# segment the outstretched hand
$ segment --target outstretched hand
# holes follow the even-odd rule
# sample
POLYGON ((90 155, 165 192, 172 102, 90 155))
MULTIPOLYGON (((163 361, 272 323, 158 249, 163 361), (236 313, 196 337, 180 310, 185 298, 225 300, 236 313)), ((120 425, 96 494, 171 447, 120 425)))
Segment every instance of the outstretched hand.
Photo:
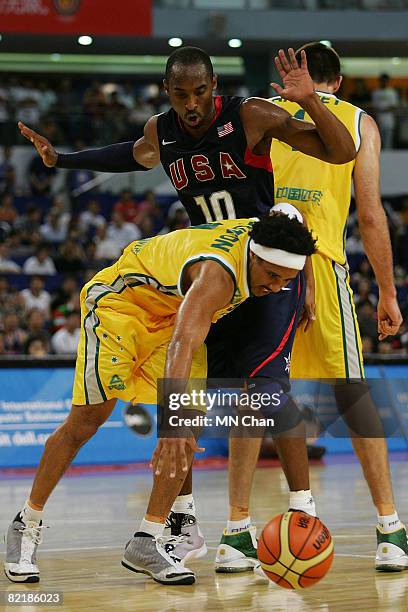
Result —
POLYGON ((18 122, 18 126, 22 135, 26 138, 32 142, 42 159, 44 164, 48 167, 52 167, 56 165, 58 155, 55 149, 47 139, 36 132, 21 122, 18 122))
POLYGON ((186 473, 189 468, 189 460, 187 455, 196 452, 204 452, 204 448, 198 446, 194 437, 187 438, 160 438, 151 460, 150 467, 152 467, 155 475, 158 476, 167 471, 166 477, 175 478, 180 466, 182 472, 186 473))
POLYGON ((279 84, 275 83, 270 84, 283 99, 295 102, 299 102, 314 93, 314 85, 311 77, 308 71, 306 54, 304 50, 301 51, 301 63, 299 67, 293 48, 288 48, 289 60, 283 49, 280 49, 277 57, 275 57, 275 64, 283 83, 283 89, 279 84))

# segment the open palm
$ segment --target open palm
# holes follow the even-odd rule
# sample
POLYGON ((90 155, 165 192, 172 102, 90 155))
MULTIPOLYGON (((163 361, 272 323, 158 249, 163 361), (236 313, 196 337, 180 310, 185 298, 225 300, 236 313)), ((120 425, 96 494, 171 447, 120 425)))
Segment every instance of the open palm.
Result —
POLYGON ((272 86, 282 98, 291 101, 298 102, 314 93, 314 85, 308 70, 305 50, 301 50, 301 65, 299 66, 293 48, 288 48, 289 60, 284 52, 281 48, 275 60, 276 67, 283 83, 283 89, 278 83, 271 83, 272 86))

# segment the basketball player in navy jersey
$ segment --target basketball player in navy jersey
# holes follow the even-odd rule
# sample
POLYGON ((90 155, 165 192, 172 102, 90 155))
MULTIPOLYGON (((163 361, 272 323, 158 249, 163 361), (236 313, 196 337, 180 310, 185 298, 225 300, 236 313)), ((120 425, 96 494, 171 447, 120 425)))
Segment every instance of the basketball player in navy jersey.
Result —
MULTIPOLYGON (((193 225, 221 219, 262 216, 273 207, 273 174, 269 156, 271 139, 276 138, 305 153, 330 163, 343 164, 355 158, 354 143, 347 129, 325 106, 315 92, 303 53, 300 67, 291 48, 287 55, 281 49, 276 61, 284 86, 273 85, 279 95, 300 104, 315 124, 295 119, 283 109, 263 99, 212 95, 218 84, 209 55, 197 47, 185 47, 174 52, 167 61, 164 85, 172 108, 167 112, 151 117, 145 125, 143 137, 137 141, 119 143, 98 149, 66 154, 58 153, 46 139, 19 122, 21 133, 33 143, 46 166, 112 172, 146 171, 161 163, 187 211, 193 225)), ((233 314, 225 318, 225 325, 217 322, 208 338, 208 376, 222 378, 252 378, 254 387, 266 392, 276 379, 288 378, 293 337, 302 307, 305 289, 304 278, 298 278, 283 291, 263 298, 248 300, 233 314)), ((230 515, 223 542, 238 560, 235 572, 250 569, 256 564, 256 544, 248 513, 250 489, 256 460, 250 450, 252 439, 233 439, 230 445, 236 445, 230 476, 230 515), (234 473, 241 472, 241 490, 234 485, 234 473), (243 469, 247 477, 242 479, 243 469)), ((203 554, 205 544, 195 520, 194 502, 191 492, 191 475, 189 473, 169 518, 173 533, 189 534, 173 553, 190 560, 203 554)), ((308 461, 305 447, 303 456, 298 456, 296 466, 286 461, 286 454, 291 449, 291 437, 279 437, 277 441, 278 452, 292 493, 290 507, 313 512, 314 505, 308 487, 308 461)), ((161 449, 167 443, 161 440, 161 449)))

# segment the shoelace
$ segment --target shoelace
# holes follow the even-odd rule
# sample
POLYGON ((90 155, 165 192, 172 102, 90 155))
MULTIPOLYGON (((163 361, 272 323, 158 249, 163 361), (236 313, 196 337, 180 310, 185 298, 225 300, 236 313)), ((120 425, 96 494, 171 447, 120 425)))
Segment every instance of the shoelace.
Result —
POLYGON ((157 548, 160 549, 160 554, 168 560, 172 564, 180 564, 180 558, 173 556, 171 553, 174 549, 176 545, 182 543, 186 538, 186 536, 182 534, 183 535, 174 536, 158 535, 154 536, 157 548), (166 546, 170 544, 172 549, 167 551, 166 546))
POLYGON ((34 526, 26 526, 22 528, 18 529, 18 531, 24 535, 28 535, 31 540, 32 540, 33 544, 38 545, 42 542, 42 530, 48 528, 48 526, 42 525, 38 525, 34 526))
POLYGON ((48 528, 48 526, 35 524, 31 526, 27 525, 23 527, 18 530, 22 535, 21 555, 20 559, 20 563, 32 564, 32 556, 34 552, 35 546, 38 546, 42 541, 42 531, 44 528, 48 528), (25 539, 24 536, 29 536, 25 539))

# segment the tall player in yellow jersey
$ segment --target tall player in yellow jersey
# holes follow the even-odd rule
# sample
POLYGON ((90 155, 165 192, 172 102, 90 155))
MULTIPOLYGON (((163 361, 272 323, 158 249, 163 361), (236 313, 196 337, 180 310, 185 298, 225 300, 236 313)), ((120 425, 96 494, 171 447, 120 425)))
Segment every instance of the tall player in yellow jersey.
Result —
MULTIPOLYGON (((337 167, 306 156, 277 140, 272 141, 271 156, 274 170, 276 203, 283 201, 292 203, 305 215, 309 227, 317 238, 317 254, 312 260, 315 279, 316 319, 306 332, 300 327, 296 335, 292 355, 291 378, 359 379, 364 377, 360 335, 353 302, 345 253, 345 232, 353 181, 360 232, 366 253, 373 268, 379 289, 378 316, 379 339, 396 334, 402 321, 394 287, 392 254, 387 223, 380 197, 380 136, 374 120, 357 107, 336 97, 341 81, 339 57, 334 50, 320 43, 310 43, 298 50, 296 56, 305 50, 310 73, 320 98, 331 112, 345 124, 353 138, 357 152, 355 160, 337 167)), ((353 446, 360 462, 378 514, 376 569, 386 571, 408 569, 407 534, 396 513, 389 470, 386 441, 381 438, 352 437, 353 446)), ((311 120, 298 105, 277 97, 272 101, 299 119, 311 120)), ((347 410, 351 395, 344 398, 339 385, 336 394, 339 410, 347 410)), ((359 387, 349 384, 347 391, 359 387)))
MULTIPOLYGON (((46 501, 79 449, 109 417, 118 398, 128 401, 156 402, 157 380, 165 377, 182 392, 189 377, 206 378, 207 371, 205 341, 212 322, 227 314, 252 295, 260 297, 278 292, 297 276, 308 256, 315 252, 315 242, 308 230, 297 220, 280 213, 258 221, 245 219, 215 222, 131 243, 116 263, 98 273, 81 291, 82 322, 74 385, 72 410, 66 421, 48 438, 29 498, 10 526, 7 534, 6 575, 13 582, 39 582, 39 572, 36 562, 36 549, 41 541, 42 515, 46 501)), ((154 456, 155 478, 148 508, 139 530, 127 544, 122 564, 130 570, 143 573, 164 584, 192 584, 195 580, 194 574, 167 551, 163 534, 167 515, 179 492, 191 464, 194 451, 199 450, 193 437, 177 437, 160 439, 154 456)), ((172 537, 171 548, 184 543, 172 537)))

